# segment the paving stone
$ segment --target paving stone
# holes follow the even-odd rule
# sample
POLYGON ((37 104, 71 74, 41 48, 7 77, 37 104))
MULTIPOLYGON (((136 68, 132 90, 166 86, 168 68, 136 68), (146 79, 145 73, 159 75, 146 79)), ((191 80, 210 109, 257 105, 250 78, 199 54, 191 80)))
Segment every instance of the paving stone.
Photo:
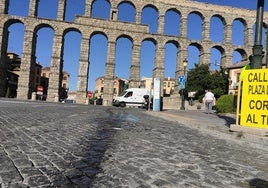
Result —
POLYGON ((30 187, 35 187, 50 186, 50 182, 48 178, 46 176, 42 175, 37 175, 39 176, 33 175, 35 176, 30 176, 24 179, 24 183, 26 184, 30 187))
POLYGON ((0 172, 0 175, 2 183, 15 183, 20 182, 18 183, 22 182, 23 178, 22 177, 18 171, 14 169, 13 169, 9 171, 0 172))
POLYGON ((0 187, 54 187, 73 188, 80 187, 105 188, 110 187, 133 188, 151 188, 158 187, 173 188, 184 187, 237 188, 253 186, 258 184, 267 185, 268 171, 267 166, 268 156, 267 139, 252 139, 247 136, 238 138, 233 133, 229 132, 225 120, 215 114, 207 116, 197 111, 193 112, 164 111, 153 115, 143 109, 106 107, 100 106, 72 105, 32 101, 0 100, 0 187), (179 118, 177 113, 181 113, 184 118, 184 122, 179 118), (190 120, 185 122, 185 118, 190 120))

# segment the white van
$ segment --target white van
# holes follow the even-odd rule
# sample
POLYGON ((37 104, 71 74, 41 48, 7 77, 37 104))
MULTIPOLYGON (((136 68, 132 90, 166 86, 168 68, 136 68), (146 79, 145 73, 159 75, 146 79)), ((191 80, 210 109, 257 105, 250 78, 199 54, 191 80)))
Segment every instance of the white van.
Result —
POLYGON ((148 89, 142 88, 129 88, 124 91, 118 96, 113 99, 113 106, 118 106, 122 107, 129 106, 135 106, 144 107, 145 101, 144 95, 150 96, 150 92, 148 89))

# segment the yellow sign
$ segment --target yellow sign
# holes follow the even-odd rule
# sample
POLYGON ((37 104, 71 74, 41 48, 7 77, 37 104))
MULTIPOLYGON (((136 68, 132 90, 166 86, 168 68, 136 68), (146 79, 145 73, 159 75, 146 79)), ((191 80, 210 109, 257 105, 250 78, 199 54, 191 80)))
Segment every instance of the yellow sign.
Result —
POLYGON ((243 78, 242 92, 241 109, 241 114, 240 125, 245 126, 247 126, 257 128, 264 128, 268 129, 268 69, 254 69, 252 70, 245 70, 243 78))

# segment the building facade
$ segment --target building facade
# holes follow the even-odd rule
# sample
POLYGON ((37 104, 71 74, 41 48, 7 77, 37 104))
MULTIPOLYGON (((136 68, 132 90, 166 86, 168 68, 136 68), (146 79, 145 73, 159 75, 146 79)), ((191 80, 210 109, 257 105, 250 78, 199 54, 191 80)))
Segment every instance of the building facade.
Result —
MULTIPOLYGON (((61 73, 64 74, 60 77, 62 77, 61 85, 61 89, 59 91, 59 96, 60 100, 64 100, 68 97, 69 87, 69 78, 70 76, 68 72, 64 71, 61 73)), ((50 78, 51 74, 51 68, 49 67, 43 67, 41 71, 41 84, 40 84, 43 88, 44 89, 43 94, 46 97, 48 93, 49 83, 50 78)))
MULTIPOLYGON (((163 97, 167 97, 173 94, 175 89, 175 80, 174 78, 166 77, 168 78, 164 78, 162 86, 163 96, 163 97)), ((152 78, 146 77, 142 77, 141 81, 140 82, 140 86, 138 87, 149 89, 147 90, 152 90, 153 88, 153 83, 152 78)))
POLYGON ((163 93, 164 97, 167 97, 173 94, 174 93, 175 85, 175 79, 173 78, 167 77, 169 78, 165 78, 163 82, 163 93))
MULTIPOLYGON (((119 78, 117 77, 116 76, 113 80, 113 96, 118 96, 125 88, 126 90, 127 81, 119 78)), ((94 93, 95 97, 99 97, 103 98, 104 90, 105 86, 104 79, 105 81, 105 77, 103 76, 98 78, 97 78, 95 82, 95 91, 94 93)))
MULTIPOLYGON (((18 54, 10 52, 8 52, 7 55, 5 66, 6 77, 5 79, 6 83, 6 87, 4 89, 5 97, 11 98, 15 98, 17 97, 17 93, 19 77, 25 75, 21 75, 23 74, 23 71, 21 71, 21 59, 18 54)), ((34 92, 36 92, 38 86, 40 85, 41 81, 41 72, 42 66, 37 62, 36 62, 33 67, 34 76, 33 78, 34 92)))

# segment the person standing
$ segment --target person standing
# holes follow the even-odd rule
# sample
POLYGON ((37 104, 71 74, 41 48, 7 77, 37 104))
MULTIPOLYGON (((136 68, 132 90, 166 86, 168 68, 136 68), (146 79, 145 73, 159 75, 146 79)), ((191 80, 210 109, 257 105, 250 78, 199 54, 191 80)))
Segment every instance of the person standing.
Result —
POLYGON ((211 112, 212 114, 212 106, 213 106, 215 102, 215 98, 213 93, 212 93, 210 89, 208 90, 207 91, 204 97, 204 100, 206 108, 206 113, 210 114, 211 112))

